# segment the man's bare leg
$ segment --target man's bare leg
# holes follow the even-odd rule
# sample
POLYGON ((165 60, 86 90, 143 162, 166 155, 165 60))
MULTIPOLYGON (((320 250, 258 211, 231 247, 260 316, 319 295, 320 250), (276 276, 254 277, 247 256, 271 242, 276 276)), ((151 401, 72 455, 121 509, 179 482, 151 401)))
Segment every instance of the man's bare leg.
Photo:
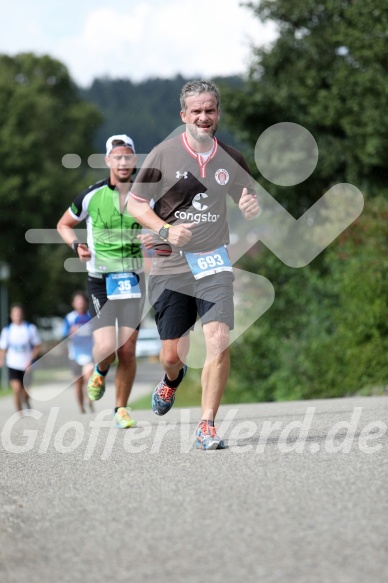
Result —
POLYGON ((20 381, 15 379, 16 380, 10 380, 10 385, 12 389, 15 406, 17 411, 20 412, 22 411, 22 392, 24 391, 24 387, 20 381))
POLYGON ((229 336, 229 326, 221 322, 210 322, 203 325, 206 347, 206 358, 201 378, 202 384, 202 419, 210 420, 214 421, 216 415, 224 392, 229 375, 230 367, 229 336))
POLYGON ((117 351, 118 361, 115 378, 116 394, 116 407, 126 407, 132 388, 136 373, 136 343, 138 335, 138 331, 127 327, 120 327, 119 332, 119 347, 117 351))
POLYGON ((83 378, 82 376, 74 380, 74 386, 76 397, 77 402, 79 406, 81 413, 85 413, 84 405, 83 386, 83 378))
POLYGON ((172 381, 176 380, 180 371, 184 365, 189 349, 189 335, 188 335, 178 339, 170 339, 162 341, 162 347, 160 355, 160 361, 168 379, 172 381))
POLYGON ((100 328, 94 331, 93 334, 94 339, 93 356, 94 360, 101 372, 106 372, 115 359, 116 345, 116 329, 113 325, 108 327, 100 328))
POLYGON ((89 398, 87 394, 87 385, 91 375, 93 373, 94 367, 94 362, 93 364, 92 362, 87 364, 82 367, 82 390, 86 393, 83 397, 87 399, 90 410, 90 411, 94 411, 94 408, 93 403, 89 398))

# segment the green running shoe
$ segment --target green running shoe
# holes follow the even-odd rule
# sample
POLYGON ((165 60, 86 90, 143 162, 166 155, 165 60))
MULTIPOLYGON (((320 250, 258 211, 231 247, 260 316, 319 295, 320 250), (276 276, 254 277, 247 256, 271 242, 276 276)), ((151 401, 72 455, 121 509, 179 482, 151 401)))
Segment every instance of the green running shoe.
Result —
POLYGON ((105 376, 100 375, 97 371, 97 366, 95 366, 94 370, 88 382, 87 390, 89 399, 92 401, 95 401, 101 399, 105 392, 105 376))
POLYGON ((127 407, 119 407, 117 411, 114 416, 114 420, 116 427, 124 429, 132 427, 136 425, 136 421, 130 417, 129 413, 131 409, 127 407))

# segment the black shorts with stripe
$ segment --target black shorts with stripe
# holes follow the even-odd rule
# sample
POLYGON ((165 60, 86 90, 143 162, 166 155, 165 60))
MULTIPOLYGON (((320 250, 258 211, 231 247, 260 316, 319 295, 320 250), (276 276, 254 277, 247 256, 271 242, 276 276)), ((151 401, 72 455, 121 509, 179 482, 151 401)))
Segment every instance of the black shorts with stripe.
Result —
POLYGON ((107 298, 106 283, 105 277, 99 278, 88 276, 89 311, 92 318, 92 326, 94 330, 110 326, 115 326, 117 321, 118 327, 129 327, 135 329, 139 329, 145 300, 146 291, 145 278, 144 273, 138 274, 142 298, 120 299, 111 300, 107 298))

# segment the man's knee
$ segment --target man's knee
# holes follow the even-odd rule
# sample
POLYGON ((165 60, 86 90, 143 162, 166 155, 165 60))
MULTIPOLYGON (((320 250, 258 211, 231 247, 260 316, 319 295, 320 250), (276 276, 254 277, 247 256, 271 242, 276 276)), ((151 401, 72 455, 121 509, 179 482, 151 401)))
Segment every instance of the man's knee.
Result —
POLYGON ((135 359, 136 357, 136 344, 134 343, 126 343, 126 344, 118 348, 117 353, 118 358, 120 362, 124 362, 128 363, 135 359))
POLYGON ((94 357, 97 362, 111 358, 112 362, 114 360, 116 348, 115 343, 101 339, 99 339, 94 345, 93 353, 94 357))
POLYGON ((21 394, 24 389, 24 388, 21 382, 17 381, 11 381, 10 383, 11 387, 16 394, 21 394))
POLYGON ((181 359, 178 350, 178 346, 176 345, 173 346, 171 345, 167 346, 163 346, 162 351, 164 365, 169 368, 173 368, 179 364, 181 364, 181 359))
POLYGON ((229 334, 229 326, 222 322, 211 322, 203 326, 204 333, 208 350, 214 352, 221 352, 228 348, 229 344, 230 335, 229 334))

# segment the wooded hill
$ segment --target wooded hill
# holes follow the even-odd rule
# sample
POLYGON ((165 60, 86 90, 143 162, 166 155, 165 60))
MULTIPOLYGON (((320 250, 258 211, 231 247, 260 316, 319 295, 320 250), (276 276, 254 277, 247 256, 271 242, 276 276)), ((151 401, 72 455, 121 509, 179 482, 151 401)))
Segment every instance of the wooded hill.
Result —
MULTIPOLYGON (((154 146, 162 141, 182 123, 180 117, 180 104, 179 100, 181 89, 186 81, 190 80, 177 75, 174 79, 163 79, 155 78, 134 84, 128 79, 96 79, 88 89, 80 89, 80 95, 87 101, 97 106, 103 115, 103 120, 95 135, 95 145, 98 152, 104 152, 106 139, 111 135, 125 133, 133 138, 138 153, 148 153, 154 146)), ((227 86, 231 91, 235 88, 241 89, 243 85, 243 78, 236 76, 212 79, 220 86, 222 99, 222 89, 227 86)), ((238 144, 235 135, 227 127, 225 119, 221 116, 220 126, 217 135, 220 139, 234 146, 238 144)))

